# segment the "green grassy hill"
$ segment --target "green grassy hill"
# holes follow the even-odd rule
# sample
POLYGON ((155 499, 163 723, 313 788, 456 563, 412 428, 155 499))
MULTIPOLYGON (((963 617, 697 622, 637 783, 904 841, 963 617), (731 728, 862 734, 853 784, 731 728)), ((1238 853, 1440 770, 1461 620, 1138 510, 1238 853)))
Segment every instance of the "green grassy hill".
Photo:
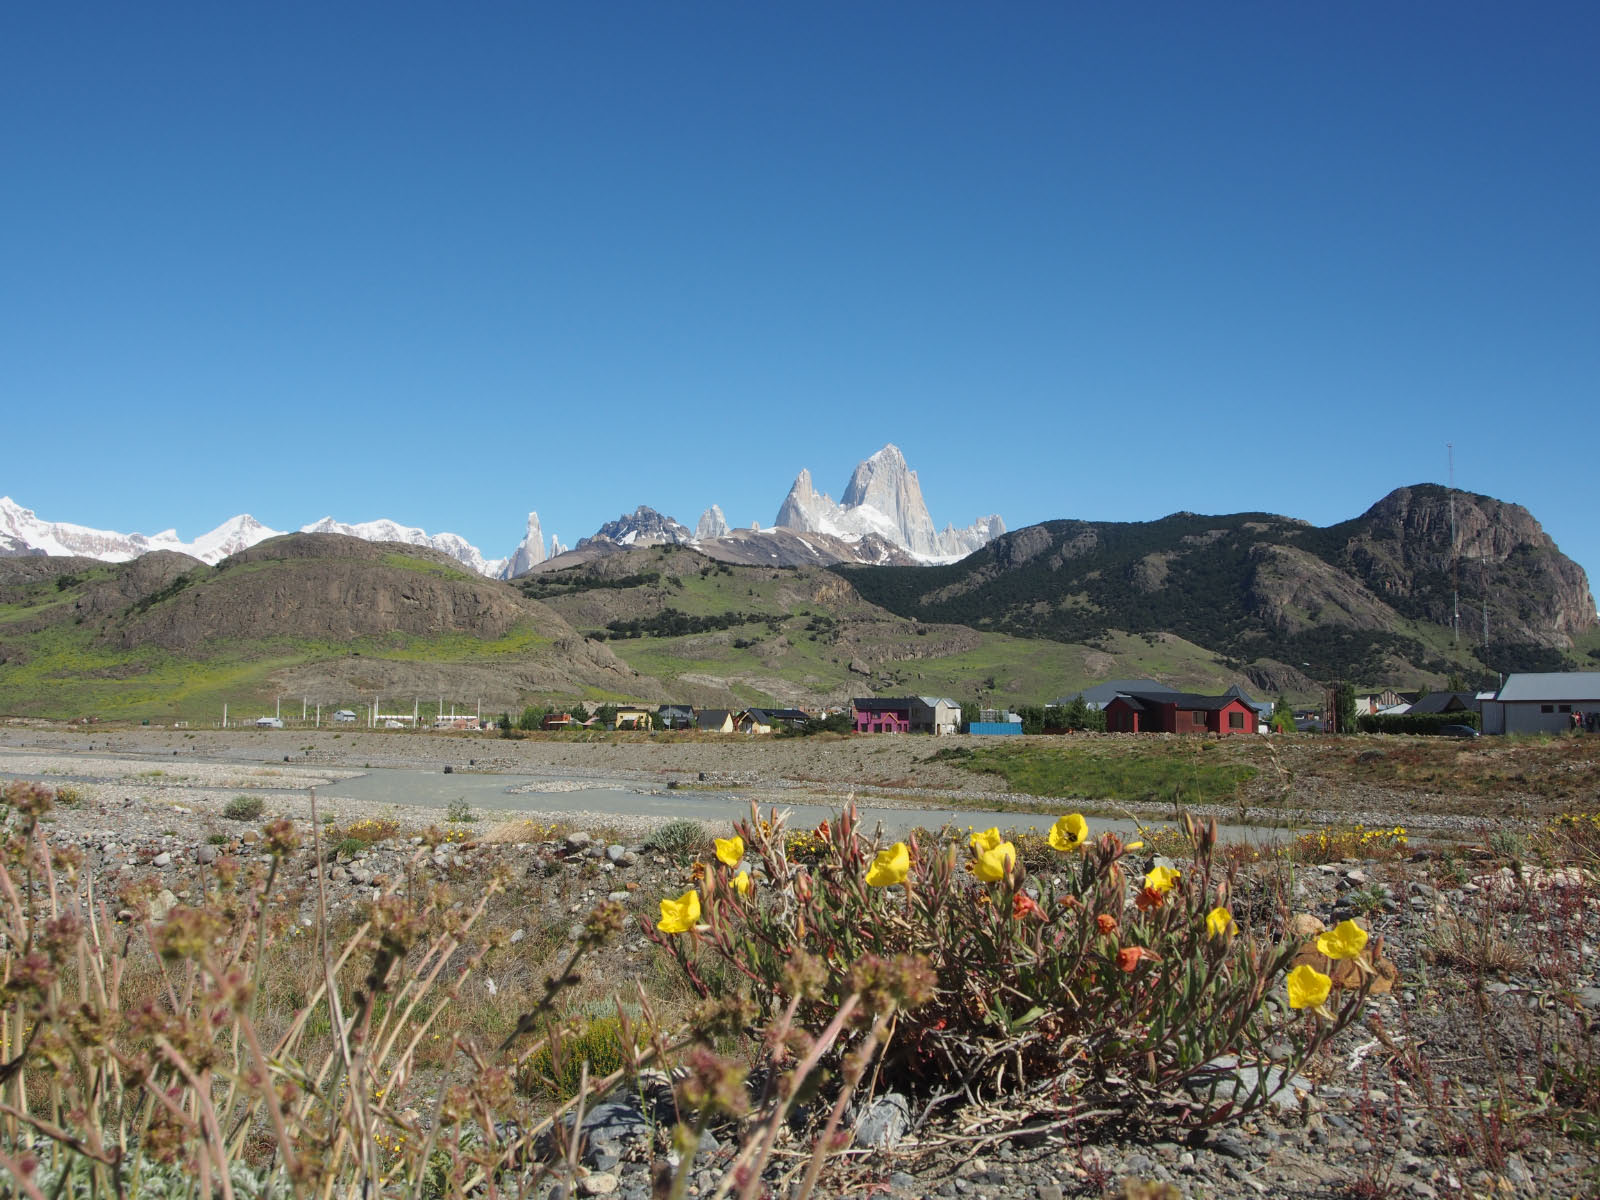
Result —
POLYGON ((690 703, 800 704, 847 701, 852 695, 913 692, 1008 703, 1042 703, 1112 674, 1153 675, 1190 688, 1211 689, 1242 681, 1203 649, 1176 637, 1110 634, 1099 647, 1059 644, 894 616, 868 601, 831 571, 811 567, 781 568, 730 566, 679 546, 640 549, 576 567, 518 580, 527 595, 540 598, 584 633, 607 639, 607 645, 636 671, 657 678, 675 698, 690 703))
POLYGON ((661 692, 653 680, 639 678, 604 647, 584 640, 558 615, 508 585, 469 574, 442 554, 330 535, 293 535, 266 542, 211 568, 179 554, 154 554, 124 565, 60 558, 0 559, 0 714, 61 718, 94 715, 106 718, 215 721, 227 702, 234 717, 272 710, 277 695, 338 708, 382 694, 409 712, 413 700, 511 708, 530 696, 649 699, 661 692))

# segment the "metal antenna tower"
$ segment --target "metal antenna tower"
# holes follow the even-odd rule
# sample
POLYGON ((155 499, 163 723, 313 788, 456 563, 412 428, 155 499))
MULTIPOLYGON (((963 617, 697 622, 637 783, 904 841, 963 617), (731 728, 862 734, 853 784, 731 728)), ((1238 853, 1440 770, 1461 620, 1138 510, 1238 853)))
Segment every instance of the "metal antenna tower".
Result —
POLYGON ((1452 624, 1453 644, 1459 645, 1460 614, 1459 609, 1459 562, 1454 497, 1453 468, 1453 443, 1447 443, 1448 465, 1448 498, 1451 533, 1452 585, 1452 624))

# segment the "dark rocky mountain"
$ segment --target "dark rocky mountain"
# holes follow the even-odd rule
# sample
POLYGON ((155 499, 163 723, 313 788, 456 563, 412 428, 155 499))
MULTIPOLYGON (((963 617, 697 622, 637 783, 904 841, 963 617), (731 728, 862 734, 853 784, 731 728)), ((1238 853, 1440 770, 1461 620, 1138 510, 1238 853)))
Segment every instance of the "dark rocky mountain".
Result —
POLYGON ((957 564, 914 569, 836 567, 869 600, 903 616, 1070 642, 1092 642, 1111 631, 1176 634, 1220 653, 1266 687, 1303 686, 1313 678, 1347 677, 1372 682, 1464 669, 1473 674, 1568 667, 1573 641, 1596 628, 1595 606, 1584 571, 1559 551, 1527 510, 1482 495, 1454 492, 1455 550, 1451 541, 1451 493, 1433 484, 1397 489, 1356 519, 1325 528, 1263 512, 1210 517, 1186 512, 1142 523, 1054 521, 1005 534, 957 564), (1452 630, 1454 592, 1459 591, 1461 619, 1452 630))

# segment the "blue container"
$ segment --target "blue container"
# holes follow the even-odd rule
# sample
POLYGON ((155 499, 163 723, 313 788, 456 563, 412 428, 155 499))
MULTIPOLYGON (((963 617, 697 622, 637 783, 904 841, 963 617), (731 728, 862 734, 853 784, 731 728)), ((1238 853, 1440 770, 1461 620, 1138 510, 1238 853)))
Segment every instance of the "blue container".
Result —
POLYGON ((1018 735, 1022 734, 1023 728, 1021 722, 972 722, 969 726, 969 732, 974 735, 989 736, 1018 735))

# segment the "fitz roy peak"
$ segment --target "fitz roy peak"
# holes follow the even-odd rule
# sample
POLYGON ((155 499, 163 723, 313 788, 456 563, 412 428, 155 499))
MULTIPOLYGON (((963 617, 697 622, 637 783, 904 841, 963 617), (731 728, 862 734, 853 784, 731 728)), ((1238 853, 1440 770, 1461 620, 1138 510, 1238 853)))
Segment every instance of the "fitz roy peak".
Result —
POLYGON ((907 551, 914 558, 928 563, 962 558, 1006 531, 1004 523, 997 514, 982 518, 961 531, 948 524, 942 532, 936 531, 922 495, 917 473, 909 468, 901 451, 891 443, 856 466, 840 502, 816 493, 809 470, 802 469, 780 508, 775 523, 780 528, 826 534, 851 543, 874 534, 907 551))

